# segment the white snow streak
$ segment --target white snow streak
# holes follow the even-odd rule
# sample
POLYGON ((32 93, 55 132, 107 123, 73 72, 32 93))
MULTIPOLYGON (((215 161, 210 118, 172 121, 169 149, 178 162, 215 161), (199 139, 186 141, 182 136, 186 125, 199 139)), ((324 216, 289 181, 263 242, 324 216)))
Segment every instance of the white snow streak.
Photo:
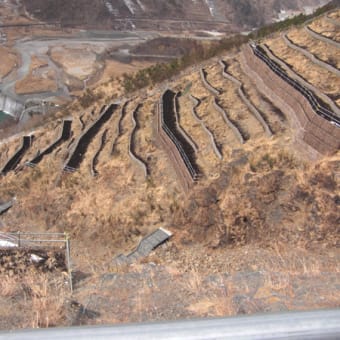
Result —
POLYGON ((0 240, 0 247, 6 247, 4 248, 13 247, 17 247, 17 244, 10 242, 11 241, 0 240))
POLYGON ((141 1, 142 0, 136 0, 137 3, 140 8, 141 8, 145 13, 146 9, 144 5, 141 1))
POLYGON ((112 4, 110 2, 106 1, 105 0, 105 5, 110 13, 113 14, 114 11, 113 10, 112 4))
POLYGON ((43 261, 45 259, 35 254, 31 254, 30 259, 32 262, 39 263, 43 261))
POLYGON ((213 16, 213 18, 216 14, 216 12, 214 2, 213 0, 205 0, 206 3, 209 9, 211 16, 213 16))
POLYGON ((124 0, 124 2, 126 6, 129 10, 132 13, 130 14, 135 14, 136 7, 135 6, 135 5, 132 0, 124 0))

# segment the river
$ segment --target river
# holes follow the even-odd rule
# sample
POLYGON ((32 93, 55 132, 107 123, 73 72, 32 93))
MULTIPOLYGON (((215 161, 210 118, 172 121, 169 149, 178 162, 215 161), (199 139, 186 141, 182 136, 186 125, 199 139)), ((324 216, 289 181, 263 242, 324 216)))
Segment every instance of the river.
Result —
POLYGON ((7 114, 2 111, 0 111, 0 122, 4 121, 6 119, 10 118, 11 116, 7 114))

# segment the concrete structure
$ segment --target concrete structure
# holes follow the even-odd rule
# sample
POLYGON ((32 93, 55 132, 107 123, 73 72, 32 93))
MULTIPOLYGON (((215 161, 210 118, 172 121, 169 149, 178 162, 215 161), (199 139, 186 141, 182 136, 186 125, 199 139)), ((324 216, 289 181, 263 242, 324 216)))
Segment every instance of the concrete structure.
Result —
POLYGON ((136 249, 129 254, 125 255, 121 254, 116 257, 115 261, 117 264, 130 263, 135 261, 140 258, 147 256, 154 249, 166 241, 172 236, 171 232, 163 228, 159 228, 153 232, 142 239, 136 249))
POLYGON ((293 127, 296 128, 296 139, 308 146, 313 150, 320 154, 332 154, 338 150, 340 146, 340 120, 337 115, 328 109, 323 107, 320 101, 313 92, 301 85, 297 80, 293 79, 274 62, 256 45, 248 46, 243 46, 243 57, 246 67, 248 67, 251 75, 256 78, 260 89, 273 99, 282 112, 288 116, 293 127))

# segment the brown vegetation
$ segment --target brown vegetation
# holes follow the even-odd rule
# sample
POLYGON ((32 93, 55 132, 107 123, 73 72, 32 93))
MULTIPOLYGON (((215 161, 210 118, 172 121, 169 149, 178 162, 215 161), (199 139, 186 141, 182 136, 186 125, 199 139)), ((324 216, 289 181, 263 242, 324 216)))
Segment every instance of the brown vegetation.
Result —
POLYGON ((0 79, 3 78, 9 74, 14 68, 18 63, 17 57, 14 53, 13 51, 6 47, 2 46, 0 46, 0 55, 1 59, 0 68, 0 79))
MULTIPOLYGON (((217 316, 292 309, 330 308, 339 306, 339 214, 339 151, 310 161, 305 149, 297 148, 292 124, 279 117, 274 105, 261 95, 254 80, 241 66, 239 53, 222 56, 228 64, 228 72, 241 81, 249 98, 275 128, 270 139, 238 94, 236 86, 222 76, 222 70, 216 59, 199 66, 205 68, 208 80, 219 89, 218 101, 229 116, 246 131, 248 137, 244 144, 239 143, 219 112, 213 108, 214 98, 203 86, 197 71, 188 70, 165 85, 182 94, 178 101, 181 126, 198 145, 197 163, 203 175, 185 196, 173 164, 156 138, 157 105, 164 89, 158 86, 135 92, 124 107, 125 113, 121 120, 120 109, 101 127, 101 132, 90 141, 78 170, 71 174, 62 173, 62 168, 73 147, 65 143, 48 155, 33 169, 24 166, 24 159, 16 170, 1 178, 0 197, 6 200, 16 196, 17 202, 1 219, 2 230, 44 231, 69 232, 72 242, 71 253, 75 271, 73 300, 69 300, 64 285, 47 275, 30 270, 10 276, 7 269, 0 280, 1 328, 39 326, 93 324, 217 316), (127 253, 135 247, 143 236, 162 226, 171 230, 174 236, 169 243, 159 248, 150 256, 131 266, 116 267, 112 260, 118 253, 127 253), (136 153, 146 161, 150 173, 147 180, 128 155, 129 139, 135 127, 131 119, 133 111, 140 104, 137 116, 138 128, 134 136, 136 153), (212 132, 223 154, 223 160, 217 157, 205 132, 193 117, 190 95, 200 99, 200 104, 196 107, 197 115, 212 132), (95 156, 98 175, 93 177, 90 170, 95 156), (98 155, 98 145, 105 130, 106 141, 98 155), (20 315, 14 323, 14 315, 20 315)), ((74 116, 72 127, 75 140, 82 132, 81 116, 86 129, 98 118, 101 105, 112 100, 112 83, 87 92, 79 102, 73 104, 66 113, 74 116)), ((50 142, 55 134, 56 122, 51 122, 35 131, 37 138, 31 149, 35 154, 50 142)), ((152 68, 139 74, 147 77, 147 84, 155 84, 159 70, 169 70, 171 64, 152 68)), ((1 163, 16 147, 17 139, 0 144, 1 163)))

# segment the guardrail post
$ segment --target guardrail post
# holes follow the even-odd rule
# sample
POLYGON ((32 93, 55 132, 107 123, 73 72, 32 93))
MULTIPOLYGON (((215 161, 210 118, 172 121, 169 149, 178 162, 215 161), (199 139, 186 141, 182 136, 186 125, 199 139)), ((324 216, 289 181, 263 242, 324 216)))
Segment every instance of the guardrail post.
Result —
POLYGON ((71 267, 70 254, 70 241, 69 236, 65 231, 65 237, 66 253, 66 257, 67 267, 69 279, 71 293, 73 293, 72 273, 71 267))
POLYGON ((20 231, 17 232, 18 236, 18 246, 20 249, 21 245, 21 240, 20 231))

